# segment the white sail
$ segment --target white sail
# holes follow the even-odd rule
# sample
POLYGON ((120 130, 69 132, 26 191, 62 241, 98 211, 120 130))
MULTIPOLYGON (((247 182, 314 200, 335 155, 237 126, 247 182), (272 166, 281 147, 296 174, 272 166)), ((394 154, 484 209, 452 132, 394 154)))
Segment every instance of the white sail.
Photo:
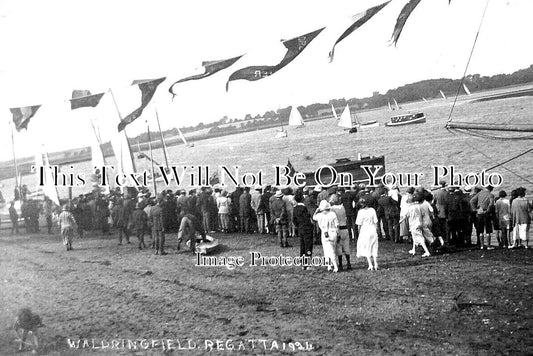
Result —
POLYGON ((55 185, 47 153, 44 150, 44 146, 41 145, 38 150, 35 157, 35 171, 37 175, 37 185, 36 190, 37 194, 41 192, 59 207, 60 203, 59 198, 57 191, 56 185, 55 185), (42 180, 43 185, 40 185, 41 181, 41 167, 45 168, 44 169, 43 182, 42 180))
MULTIPOLYGON (((132 174, 136 172, 133 157, 126 132, 126 127, 122 131, 118 132, 115 131, 111 138, 111 143, 114 153, 117 162, 115 166, 115 173, 122 173, 127 175, 132 174)), ((119 111, 113 92, 109 90, 118 114, 116 124, 120 123, 122 120, 122 116, 119 111)))
POLYGON ((338 122, 339 118, 337 114, 335 109, 334 108, 332 104, 331 106, 332 112, 334 117, 338 122))
POLYGON ((91 118, 91 123, 93 130, 94 135, 91 141, 91 162, 93 167, 99 167, 105 165, 104 155, 101 146, 101 138, 100 133, 94 121, 91 118))
POLYGON ((191 147, 195 146, 193 144, 189 144, 186 140, 185 137, 182 132, 179 128, 177 128, 178 132, 180 136, 180 137, 184 143, 187 147, 191 147))
MULTIPOLYGON (((100 132, 95 122, 91 118, 91 123, 93 130, 94 135, 91 141, 91 159, 92 167, 102 167, 106 164, 103 151, 101 147, 102 143, 100 132)), ((105 190, 104 188, 104 193, 108 194, 110 191, 109 185, 106 185, 105 190)))
POLYGON ((463 83, 463 87, 465 91, 468 95, 471 95, 471 93, 469 89, 467 88, 466 84, 463 83))
POLYGON ((429 101, 424 97, 422 97, 423 101, 427 103, 429 101))
POLYGON ((388 107, 390 111, 394 111, 393 110, 391 106, 390 101, 388 101, 388 107))
POLYGON ((396 110, 399 110, 400 108, 396 100, 395 99, 394 97, 393 100, 395 104, 396 110))
POLYGON ((440 92, 440 93, 442 97, 446 100, 447 100, 446 96, 445 95, 441 89, 440 92))
POLYGON ((132 173, 135 173, 135 169, 132 157, 132 155, 125 129, 120 132, 116 132, 111 139, 111 143, 117 163, 115 167, 116 173, 123 173, 128 175, 132 173))
POLYGON ((293 105, 291 111, 289 119, 289 126, 299 127, 304 126, 304 122, 302 117, 299 111, 295 105, 293 105))
POLYGON ((340 118, 340 120, 338 124, 338 126, 345 128, 350 129, 353 127, 352 122, 352 120, 349 106, 347 104, 340 118))
POLYGON ((47 196, 53 202, 59 206, 60 202, 58 194, 56 185, 54 185, 51 169, 50 171, 50 164, 49 160, 48 155, 45 151, 44 153, 44 163, 46 168, 47 166, 45 177, 46 175, 46 183, 44 188, 43 189, 45 196, 47 196))

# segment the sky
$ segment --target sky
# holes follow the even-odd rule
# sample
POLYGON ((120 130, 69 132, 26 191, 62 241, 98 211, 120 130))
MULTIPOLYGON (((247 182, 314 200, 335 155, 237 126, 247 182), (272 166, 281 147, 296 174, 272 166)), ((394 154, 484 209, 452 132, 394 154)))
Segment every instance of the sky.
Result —
MULTIPOLYGON (((133 136, 146 130, 146 120, 153 127, 156 107, 163 129, 193 125, 215 121, 223 117, 241 118, 249 112, 252 116, 282 107, 328 101, 332 99, 370 96, 375 91, 383 92, 405 84, 432 78, 461 78, 486 4, 486 0, 453 0, 449 6, 447 0, 423 0, 411 16, 396 47, 389 44, 396 19, 407 0, 393 0, 367 23, 340 43, 336 48, 334 61, 329 64, 328 55, 334 42, 351 23, 351 16, 383 1, 371 0, 255 0, 205 0, 201 1, 141 0, 0 0, 0 141, 5 149, 0 150, 0 161, 12 159, 9 107, 43 104, 25 132, 15 133, 17 156, 28 156, 34 153, 38 144, 44 144, 49 152, 90 145, 92 130, 89 119, 96 119, 105 142, 116 125, 118 117, 111 95, 106 94, 96 109, 70 110, 68 100, 73 89, 87 89, 94 93, 113 90, 120 114, 124 117, 140 103, 139 88, 130 86, 133 79, 168 77, 158 88, 153 102, 139 119, 128 127, 128 135, 133 136), (255 82, 233 81, 226 93, 225 84, 232 71, 250 65, 271 65, 279 62, 286 51, 279 40, 292 38, 326 26, 325 30, 290 64, 272 76, 255 82), (176 80, 202 71, 201 61, 230 58, 246 53, 233 67, 206 79, 175 85, 177 96, 173 101, 167 89, 176 80)), ((531 47, 533 0, 490 0, 468 73, 487 75, 510 72, 533 65, 533 51, 531 47)))

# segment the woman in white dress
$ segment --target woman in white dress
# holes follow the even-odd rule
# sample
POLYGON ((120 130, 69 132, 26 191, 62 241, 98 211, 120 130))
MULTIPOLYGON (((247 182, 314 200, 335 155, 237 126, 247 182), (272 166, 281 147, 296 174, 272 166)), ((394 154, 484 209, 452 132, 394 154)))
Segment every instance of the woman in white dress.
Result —
POLYGON ((377 258, 378 254, 378 241, 377 226, 378 220, 376 212, 373 208, 368 206, 366 200, 361 198, 360 203, 362 207, 358 212, 356 220, 356 225, 358 225, 359 235, 357 242, 357 257, 366 257, 368 264, 368 270, 377 270, 378 268, 377 258), (372 265, 372 258, 374 263, 372 265))
POLYGON ((338 267, 336 255, 336 248, 339 226, 338 220, 336 214, 330 210, 331 208, 330 204, 325 200, 320 202, 319 208, 315 212, 313 216, 313 220, 317 221, 321 231, 321 240, 325 259, 329 260, 328 267, 328 271, 332 269, 333 265, 333 272, 338 272, 338 267))

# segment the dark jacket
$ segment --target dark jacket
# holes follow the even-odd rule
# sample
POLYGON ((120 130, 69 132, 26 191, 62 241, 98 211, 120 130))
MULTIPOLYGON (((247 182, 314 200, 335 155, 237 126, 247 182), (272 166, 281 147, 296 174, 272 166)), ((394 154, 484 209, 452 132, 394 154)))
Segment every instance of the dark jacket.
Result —
POLYGON ((380 207, 379 211, 380 210, 382 210, 384 215, 387 219, 392 218, 399 218, 400 214, 400 208, 398 203, 393 199, 389 196, 385 195, 383 195, 378 199, 378 203, 380 207))
POLYGON ((150 212, 152 224, 152 226, 155 231, 166 231, 164 230, 163 219, 163 214, 161 206, 157 205, 152 208, 150 212))
POLYGON ((132 220, 133 229, 137 232, 141 232, 146 230, 147 223, 148 221, 148 217, 146 213, 143 209, 140 208, 135 210, 134 211, 131 218, 132 220))

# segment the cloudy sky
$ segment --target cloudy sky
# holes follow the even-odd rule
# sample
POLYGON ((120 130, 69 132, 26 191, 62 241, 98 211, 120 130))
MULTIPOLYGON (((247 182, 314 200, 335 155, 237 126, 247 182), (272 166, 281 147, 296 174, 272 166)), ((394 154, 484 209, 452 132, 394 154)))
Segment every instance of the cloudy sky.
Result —
MULTIPOLYGON (((143 1, 139 0, 0 0, 0 141, 5 149, 0 152, 0 160, 11 159, 9 124, 11 120, 10 107, 43 104, 30 124, 28 132, 16 133, 17 150, 20 156, 32 155, 39 140, 50 151, 89 145, 91 130, 88 117, 95 117, 101 125, 103 139, 116 124, 117 112, 108 93, 97 110, 83 109, 71 113, 68 100, 73 89, 88 89, 95 93, 112 89, 123 117, 135 108, 138 88, 129 86, 132 80, 166 76, 167 80, 157 90, 155 101, 163 129, 219 120, 224 115, 241 118, 247 113, 254 115, 289 105, 304 105, 336 98, 363 97, 423 79, 446 77, 461 78, 487 0, 453 0, 450 6, 446 0, 423 0, 408 21, 397 47, 391 46, 389 42, 397 15, 408 0, 394 0, 370 21, 338 45, 334 62, 329 64, 327 56, 335 40, 350 24, 350 16, 382 2, 373 0, 271 0, 267 1, 229 0, 179 1, 163 0, 143 1), (224 91, 226 80, 233 71, 243 66, 277 64, 285 52, 280 40, 293 38, 324 26, 328 26, 295 61, 271 77, 256 82, 238 81, 231 83, 229 92, 224 91), (173 102, 167 90, 173 81, 198 72, 202 61, 229 58, 243 53, 247 54, 232 67, 207 79, 176 85, 177 97, 173 102)), ((533 0, 491 0, 468 73, 487 75, 512 72, 533 64, 531 45, 533 0)), ((130 136, 146 130, 145 118, 153 125, 154 110, 152 106, 146 109, 145 114, 128 128, 130 136)))

